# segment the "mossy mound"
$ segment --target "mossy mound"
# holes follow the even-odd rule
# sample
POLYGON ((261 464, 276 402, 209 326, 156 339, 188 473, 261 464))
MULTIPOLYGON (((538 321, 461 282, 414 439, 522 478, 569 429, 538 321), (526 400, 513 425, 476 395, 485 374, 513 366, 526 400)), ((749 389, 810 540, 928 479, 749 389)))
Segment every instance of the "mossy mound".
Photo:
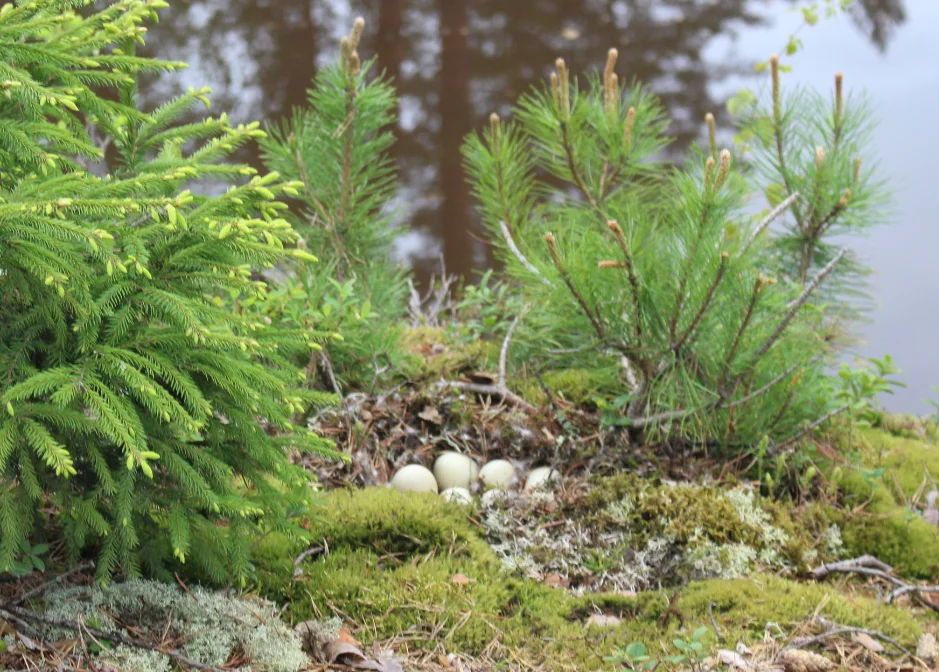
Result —
POLYGON ((709 604, 727 641, 759 639, 770 621, 785 627, 811 616, 816 610, 835 621, 879 629, 905 643, 914 643, 922 628, 909 613, 864 599, 835 596, 827 585, 805 585, 763 574, 743 579, 694 582, 676 591, 629 594, 591 593, 581 596, 508 572, 479 534, 469 511, 430 495, 403 494, 383 488, 328 493, 319 516, 310 523, 314 538, 324 540, 329 551, 300 564, 302 573, 292 579, 293 559, 303 550, 271 535, 258 545, 255 555, 264 595, 287 604, 287 617, 299 622, 318 615, 338 615, 362 628, 359 637, 382 639, 407 634, 410 644, 474 655, 486 652, 515 657, 551 669, 605 669, 604 656, 636 640, 652 646, 670 642, 676 632, 709 624, 709 604), (585 624, 590 613, 604 612, 622 619, 616 627, 602 628, 585 624))
POLYGON ((405 362, 405 374, 410 382, 427 381, 435 381, 443 379, 456 379, 460 373, 476 369, 485 369, 492 356, 498 357, 498 346, 484 341, 463 342, 445 329, 432 327, 415 327, 407 330, 404 335, 403 342, 407 355, 405 362))
POLYGON ((898 433, 875 428, 856 431, 841 438, 840 447, 850 462, 850 466, 832 467, 832 477, 841 491, 846 509, 861 508, 861 515, 845 516, 843 538, 848 550, 855 555, 870 554, 892 565, 907 578, 939 579, 939 528, 924 521, 921 513, 922 495, 936 486, 935 478, 939 477, 939 445, 929 434, 924 438, 910 438, 904 430, 898 433))

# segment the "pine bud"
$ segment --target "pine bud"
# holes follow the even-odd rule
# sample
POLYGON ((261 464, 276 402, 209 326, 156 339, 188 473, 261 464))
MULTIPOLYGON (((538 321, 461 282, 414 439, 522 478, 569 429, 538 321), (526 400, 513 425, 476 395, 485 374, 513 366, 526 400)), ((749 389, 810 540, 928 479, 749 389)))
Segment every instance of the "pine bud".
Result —
POLYGON ((560 109, 562 120, 569 120, 570 110, 569 83, 569 77, 565 62, 563 58, 557 58, 556 64, 559 83, 560 97, 560 109))
POLYGON ((779 56, 774 54, 770 59, 772 83, 772 95, 774 110, 774 115, 777 120, 781 117, 781 94, 780 87, 779 64, 779 56))
POLYGON ((624 136, 625 150, 628 154, 632 147, 632 137, 636 114, 635 108, 631 106, 627 112, 624 136))
POLYGON ((842 124, 843 114, 843 73, 836 73, 835 78, 835 126, 836 130, 839 130, 842 124))
POLYGON ((628 245, 623 230, 615 220, 610 220, 607 224, 608 228, 611 230, 615 237, 624 254, 628 256, 628 245))
POLYGON ((558 76, 556 72, 552 72, 550 76, 550 81, 551 85, 552 95, 556 109, 560 110, 560 98, 559 83, 558 76))
POLYGON ((500 150, 500 119, 498 113, 492 113, 490 116, 490 127, 492 150, 493 155, 499 156, 500 150))
POLYGON ((618 81, 614 71, 618 56, 618 52, 614 47, 608 51, 608 55, 604 72, 604 93, 605 109, 609 112, 613 112, 619 94, 618 81))
POLYGON ((612 115, 617 115, 620 98, 619 80, 617 73, 612 73, 610 77, 610 94, 607 103, 606 110, 612 115))
POLYGON ((721 151, 720 156, 720 162, 719 171, 715 180, 715 189, 720 189, 723 185, 729 172, 731 161, 730 152, 726 149, 721 151))
POLYGON ((555 236, 549 232, 543 237, 548 247, 549 254, 555 266, 560 270, 562 270, 562 264, 555 236))
POLYGON ((349 63, 349 68, 351 75, 355 77, 359 75, 361 66, 360 58, 357 51, 353 51, 350 56, 349 63))
POLYGON ((716 129, 715 118, 712 113, 707 113, 706 117, 706 121, 708 132, 710 151, 711 157, 716 156, 717 152, 716 137, 716 129))
POLYGON ((341 60, 342 64, 347 65, 352 51, 349 39, 348 37, 343 37, 340 42, 340 52, 341 60))
POLYGON ((817 169, 821 170, 824 164, 825 156, 825 152, 824 147, 818 146, 815 151, 815 158, 817 169))
POLYGON ((705 165, 705 169, 704 184, 706 190, 710 185, 711 179, 713 172, 715 164, 715 159, 712 157, 707 157, 705 165))
POLYGON ((843 209, 847 207, 851 197, 851 189, 845 189, 842 194, 842 196, 839 201, 839 207, 843 209))
POLYGON ((365 23, 364 18, 361 17, 357 17, 354 22, 352 32, 349 39, 351 48, 350 51, 355 51, 358 46, 364 29, 365 23))

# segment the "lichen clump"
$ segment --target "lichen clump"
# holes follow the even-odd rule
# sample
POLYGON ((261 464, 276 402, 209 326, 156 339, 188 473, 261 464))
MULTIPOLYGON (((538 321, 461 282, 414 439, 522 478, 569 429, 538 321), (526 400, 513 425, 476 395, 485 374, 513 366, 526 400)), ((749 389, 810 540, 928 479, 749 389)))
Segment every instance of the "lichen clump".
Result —
POLYGON ((822 534, 811 534, 778 507, 767 512, 752 489, 741 486, 730 489, 664 482, 656 483, 627 474, 592 482, 584 495, 522 495, 487 501, 480 514, 487 538, 505 566, 538 580, 556 574, 577 589, 594 591, 615 590, 638 591, 688 580, 743 577, 758 568, 778 570, 801 569, 821 556, 829 559, 838 544, 827 541, 834 532, 824 529, 822 534))
MULTIPOLYGON (((294 672, 310 662, 302 650, 299 637, 279 619, 276 606, 266 600, 231 597, 196 587, 190 588, 188 593, 171 586, 149 581, 130 581, 108 587, 74 587, 51 590, 46 595, 45 615, 51 619, 77 621, 98 629, 129 635, 128 629, 133 629, 134 637, 159 643, 167 638, 184 655, 203 664, 218 667, 231 660, 234 654, 249 661, 245 666, 231 669, 264 670, 271 672, 294 672)), ((170 672, 173 660, 161 653, 116 644, 113 650, 102 650, 99 655, 126 672, 170 672)), ((75 632, 51 628, 45 639, 52 641, 75 637, 75 632)))

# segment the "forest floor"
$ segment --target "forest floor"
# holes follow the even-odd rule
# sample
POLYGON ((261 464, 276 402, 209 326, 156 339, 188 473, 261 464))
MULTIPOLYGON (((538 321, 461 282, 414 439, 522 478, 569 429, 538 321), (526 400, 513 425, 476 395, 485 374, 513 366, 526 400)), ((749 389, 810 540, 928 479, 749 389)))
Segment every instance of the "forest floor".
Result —
MULTIPOLYGON (((722 456, 706 446, 666 445, 633 446, 593 403, 586 379, 574 372, 532 385, 524 394, 536 410, 430 384, 404 386, 382 396, 349 395, 339 409, 311 419, 312 426, 335 439, 349 459, 344 463, 297 457, 321 481, 320 506, 306 524, 314 542, 300 547, 272 533, 253 549, 259 579, 252 592, 274 602, 273 611, 290 628, 329 622, 337 627, 325 641, 307 648, 308 670, 351 669, 440 671, 645 669, 672 670, 939 670, 939 534, 927 499, 939 472, 939 431, 930 420, 879 414, 870 426, 838 425, 806 446, 799 460, 771 467, 778 491, 767 497, 758 455, 722 456), (387 486, 396 470, 407 463, 430 465, 444 451, 458 451, 479 462, 506 458, 518 468, 519 480, 505 495, 476 492, 471 504, 448 502, 434 494, 400 493, 387 486), (526 492, 521 486, 529 469, 545 465, 558 469, 560 479, 547 490, 526 492)), ((0 620, 0 669, 122 669, 107 661, 108 641, 91 631, 43 644, 18 623, 0 620)), ((158 651, 186 651, 189 635, 171 628, 172 608, 162 629, 107 613, 123 637, 139 639, 158 651)), ((90 573, 76 572, 61 580, 43 573, 0 584, 0 603, 12 604, 25 595, 42 599, 44 586, 89 587, 90 573)), ((240 646, 212 670, 260 669, 240 646)), ((468 367, 452 376, 477 385, 492 385, 492 380, 468 367)), ((195 591, 180 578, 178 594, 195 591)))

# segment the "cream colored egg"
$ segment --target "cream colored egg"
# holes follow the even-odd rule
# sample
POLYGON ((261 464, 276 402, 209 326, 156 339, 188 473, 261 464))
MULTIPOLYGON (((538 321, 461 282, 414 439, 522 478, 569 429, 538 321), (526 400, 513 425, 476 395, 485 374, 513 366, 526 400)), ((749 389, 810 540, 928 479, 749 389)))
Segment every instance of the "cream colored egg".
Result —
POLYGON ((526 492, 545 487, 550 483, 557 482, 560 478, 560 474, 555 470, 549 467, 538 467, 529 472, 524 489, 526 492))
POLYGON ((516 470, 513 464, 506 460, 499 459, 486 463, 479 472, 479 478, 486 488, 491 488, 506 489, 514 482, 516 475, 516 470))
POLYGON ((420 465, 415 464, 411 464, 403 467, 395 474, 391 482, 392 487, 402 492, 432 492, 436 494, 438 490, 437 482, 430 470, 420 465))
POLYGON ((436 479, 439 489, 443 491, 453 488, 459 488, 468 489, 477 478, 479 473, 478 464, 468 456, 454 452, 446 452, 438 456, 433 465, 433 474, 436 479))
POLYGON ((468 489, 461 487, 452 487, 441 492, 441 496, 448 501, 454 502, 461 504, 467 505, 472 503, 472 495, 468 489))

